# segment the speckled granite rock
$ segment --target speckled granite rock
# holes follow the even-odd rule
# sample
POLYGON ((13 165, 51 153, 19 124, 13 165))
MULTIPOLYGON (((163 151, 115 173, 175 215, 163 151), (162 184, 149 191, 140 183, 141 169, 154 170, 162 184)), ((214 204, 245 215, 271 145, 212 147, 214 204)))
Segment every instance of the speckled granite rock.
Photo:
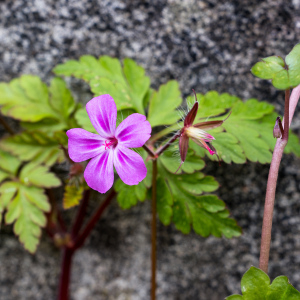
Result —
MULTIPOLYGON (((114 56, 120 58, 131 57, 144 66, 155 88, 170 79, 178 80, 185 97, 193 88, 200 92, 212 90, 231 93, 244 98, 254 97, 272 102, 282 113, 283 105, 283 94, 276 91, 267 82, 256 79, 250 73, 250 68, 259 58, 274 54, 284 55, 300 40, 300 1, 268 0, 225 1, 173 0, 101 0, 61 1, 47 0, 1 0, 0 5, 0 81, 8 81, 24 73, 38 74, 47 82, 53 75, 50 70, 57 64, 72 58, 76 59, 83 54, 114 56)), ((174 300, 185 299, 218 300, 240 290, 239 283, 243 273, 252 265, 257 265, 258 261, 264 192, 268 171, 268 165, 253 164, 221 166, 208 161, 206 171, 217 178, 221 185, 218 192, 242 227, 244 233, 241 238, 229 240, 210 237, 205 239, 193 234, 185 236, 172 227, 158 226, 158 299, 174 300)), ((150 276, 149 272, 150 238, 150 203, 140 204, 128 211, 123 211, 114 203, 99 223, 86 246, 75 255, 72 277, 72 300, 91 299, 148 299, 150 276)), ((11 300, 24 299, 55 299, 59 270, 59 252, 51 244, 47 237, 43 238, 37 253, 33 256, 25 252, 13 236, 9 227, 1 228, 0 251, 0 299, 11 300)), ((279 176, 278 191, 274 216, 273 239, 270 262, 270 274, 272 278, 281 274, 287 275, 296 288, 300 290, 300 185, 300 161, 292 156, 285 156, 279 176)), ((75 80, 69 80, 71 87, 81 93, 81 99, 89 99, 87 86, 75 80)), ((294 128, 299 129, 300 116, 297 108, 294 128)))

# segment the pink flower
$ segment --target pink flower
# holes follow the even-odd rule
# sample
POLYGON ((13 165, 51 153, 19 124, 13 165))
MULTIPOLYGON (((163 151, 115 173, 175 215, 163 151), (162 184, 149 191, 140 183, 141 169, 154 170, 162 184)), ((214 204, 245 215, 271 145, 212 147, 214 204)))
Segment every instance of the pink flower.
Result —
POLYGON ((76 162, 80 162, 91 159, 86 168, 84 174, 84 178, 89 186, 101 193, 105 193, 112 187, 114 180, 114 166, 118 174, 123 182, 128 185, 136 185, 146 177, 147 170, 142 157, 138 154, 129 148, 141 147, 150 137, 151 127, 145 116, 137 113, 131 115, 121 122, 116 130, 117 107, 111 95, 106 94, 94 98, 87 103, 86 108, 88 114, 91 122, 98 134, 94 134, 79 128, 70 129, 66 133, 69 139, 68 144, 69 157, 76 162))

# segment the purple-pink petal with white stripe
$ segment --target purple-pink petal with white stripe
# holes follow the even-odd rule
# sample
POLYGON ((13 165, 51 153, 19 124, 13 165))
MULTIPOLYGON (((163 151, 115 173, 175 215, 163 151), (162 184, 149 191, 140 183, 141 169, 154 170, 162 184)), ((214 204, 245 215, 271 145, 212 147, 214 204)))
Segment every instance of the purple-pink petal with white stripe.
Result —
POLYGON ((106 150, 101 154, 91 159, 86 168, 84 173, 84 177, 87 183, 92 189, 96 190, 101 193, 105 193, 112 187, 114 180, 114 176, 113 163, 114 151, 106 150))
POLYGON ((144 115, 138 113, 134 113, 121 122, 117 129, 116 128, 115 136, 118 140, 118 143, 122 145, 122 146, 135 148, 136 147, 142 147, 145 143, 150 137, 151 131, 151 126, 144 115))
POLYGON ((116 126, 117 110, 116 105, 113 99, 110 95, 106 94, 94 98, 89 101, 86 105, 86 109, 89 116, 91 122, 95 129, 99 134, 99 135, 105 139, 114 137, 116 126))
POLYGON ((117 172, 123 182, 128 185, 136 185, 140 182, 146 177, 147 173, 147 169, 144 162, 143 158, 137 153, 119 144, 114 151, 114 165, 117 172))
POLYGON ((66 133, 68 137, 68 150, 70 158, 75 162, 81 162, 87 160, 96 156, 102 153, 105 149, 103 145, 105 140, 98 135, 91 133, 83 129, 79 128, 75 128, 67 131, 66 133))

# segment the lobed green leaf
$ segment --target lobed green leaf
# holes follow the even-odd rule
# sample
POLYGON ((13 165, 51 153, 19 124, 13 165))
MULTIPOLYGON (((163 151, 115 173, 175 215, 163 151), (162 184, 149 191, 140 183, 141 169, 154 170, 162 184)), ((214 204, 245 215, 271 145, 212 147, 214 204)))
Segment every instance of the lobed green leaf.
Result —
POLYGON ((76 109, 76 105, 69 90, 67 88, 65 83, 59 78, 54 78, 51 82, 49 90, 47 86, 39 77, 30 75, 24 75, 19 78, 13 80, 9 83, 0 83, 0 109, 3 114, 21 121, 24 128, 31 130, 55 131, 65 129, 67 129, 75 124, 71 115, 76 109))
POLYGON ((146 76, 143 68, 139 66, 132 59, 124 59, 123 66, 123 70, 119 60, 108 56, 103 56, 98 59, 91 56, 82 56, 79 61, 69 61, 64 64, 58 66, 53 70, 57 75, 72 76, 83 79, 89 82, 92 92, 97 96, 104 94, 110 94, 114 99, 118 110, 127 109, 132 109, 144 115, 144 98, 147 94, 150 84, 150 79, 146 76))
MULTIPOLYGON (((6 174, 16 175, 17 171, 21 164, 21 161, 17 158, 6 152, 0 149, 0 167, 3 171, 2 170, 2 174, 4 170, 6 174)), ((0 181, 1 183, 1 179, 0 181)), ((3 177, 3 174, 2 175, 3 177)))
POLYGON ((48 166, 53 165, 56 161, 64 159, 63 152, 60 148, 61 142, 65 141, 60 135, 66 136, 65 133, 58 133, 53 137, 51 137, 45 133, 37 131, 31 132, 24 131, 24 132, 5 138, 0 141, 0 148, 11 153, 16 156, 21 160, 26 161, 30 160, 36 163, 43 163, 48 166))
POLYGON ((48 188, 57 187, 61 185, 61 182, 57 176, 53 173, 49 172, 49 171, 48 167, 42 166, 35 163, 29 163, 23 167, 20 173, 20 181, 25 184, 24 185, 48 188))
POLYGON ((19 182, 11 182, 4 182, 0 187, 0 195, 2 206, 0 209, 2 213, 5 207, 6 209, 5 220, 6 224, 10 224, 14 222, 14 233, 19 236, 20 241, 29 252, 34 253, 37 247, 41 233, 41 227, 46 226, 46 219, 44 212, 50 211, 50 206, 44 193, 43 189, 33 186, 27 186, 19 182))
POLYGON ((175 123, 180 118, 180 114, 176 109, 182 103, 181 95, 178 82, 174 80, 172 80, 167 83, 160 86, 158 92, 154 91, 150 100, 148 116, 148 120, 152 127, 163 125, 171 125, 175 123))
POLYGON ((189 233, 192 225, 195 232, 205 237, 211 234, 217 237, 221 237, 223 235, 228 238, 238 236, 242 233, 240 228, 233 219, 228 218, 229 213, 225 208, 225 204, 217 196, 211 195, 200 195, 206 192, 210 192, 215 191, 218 187, 218 183, 210 176, 204 176, 204 174, 198 172, 190 174, 182 174, 176 175, 168 170, 162 154, 158 161, 158 172, 162 178, 159 186, 160 190, 157 194, 157 203, 162 202, 164 210, 157 206, 159 214, 161 214, 160 218, 164 224, 169 224, 172 218, 176 228, 185 233, 189 233))
POLYGON ((273 56, 262 59, 262 62, 259 62, 254 65, 251 70, 254 75, 260 78, 265 79, 271 79, 274 87, 278 89, 283 90, 293 88, 300 84, 300 44, 297 44, 286 57, 285 62, 281 57, 277 56, 273 56))
POLYGON ((130 186, 125 184, 119 179, 115 182, 114 186, 114 190, 115 189, 117 193, 118 191, 117 200, 121 208, 125 209, 129 209, 130 208, 138 203, 138 201, 144 201, 146 198, 147 189, 143 182, 141 182, 137 185, 130 186))
POLYGON ((300 300, 300 292, 295 289, 289 282, 287 276, 280 276, 274 279, 271 285, 269 276, 261 270, 252 266, 244 275, 241 282, 241 288, 243 296, 239 295, 233 295, 226 298, 226 300, 234 300, 238 299, 245 300, 300 300))

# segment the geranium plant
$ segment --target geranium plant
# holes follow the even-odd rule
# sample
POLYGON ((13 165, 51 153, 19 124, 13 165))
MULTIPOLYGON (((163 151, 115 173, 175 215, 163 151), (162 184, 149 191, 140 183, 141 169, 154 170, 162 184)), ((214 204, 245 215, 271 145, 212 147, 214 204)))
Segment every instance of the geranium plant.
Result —
MULTIPOLYGON (((172 223, 183 233, 188 234, 192 229, 199 235, 231 238, 239 236, 242 231, 227 209, 224 202, 213 193, 220 187, 216 179, 203 173, 206 158, 223 163, 244 163, 248 160, 253 162, 268 163, 272 162, 270 174, 276 176, 281 155, 285 152, 300 156, 299 138, 288 130, 294 108, 287 106, 282 127, 272 104, 254 99, 243 101, 237 97, 212 91, 204 95, 199 93, 192 94, 183 102, 178 83, 172 80, 160 86, 158 90, 153 90, 143 68, 130 59, 120 60, 106 56, 96 58, 88 55, 56 66, 53 71, 58 76, 72 76, 85 80, 89 85, 94 96, 85 106, 75 102, 71 92, 61 77, 54 77, 48 87, 38 76, 24 75, 7 83, 0 83, 1 122, 8 132, 0 142, 0 216, 6 224, 14 224, 14 231, 28 252, 35 253, 43 227, 56 246, 62 249, 61 277, 59 283, 58 299, 68 299, 72 259, 74 254, 84 243, 102 214, 113 199, 117 200, 121 208, 127 209, 151 197, 152 201, 152 278, 151 298, 155 300, 156 248, 156 217, 166 226, 172 223), (100 193, 105 195, 85 223, 87 205, 91 195, 95 196, 100 193), (77 214, 71 225, 65 223, 60 205, 61 201, 64 209, 77 209, 77 214), (18 131, 8 125, 6 117, 19 121, 18 131), (55 171, 61 166, 68 169, 69 173, 59 177, 55 171), (63 186, 63 199, 52 189, 63 186), (180 112, 189 105, 186 115, 180 112)), ((270 224, 264 223, 262 246, 261 270, 252 267, 244 276, 242 282, 243 296, 235 295, 227 299, 259 299, 254 286, 263 287, 265 295, 272 295, 275 287, 284 291, 285 295, 300 295, 287 281, 286 276, 275 279, 271 285, 268 277, 263 271, 267 272, 267 251, 269 246, 270 224)), ((275 86, 287 90, 300 84, 298 63, 300 56, 297 45, 288 56, 285 64, 278 58, 265 60, 252 68, 253 73, 263 78, 272 79, 275 86)), ((294 107, 299 97, 299 88, 295 88, 292 94, 290 104, 294 107)), ((267 188, 274 193, 266 198, 274 198, 276 180, 270 179, 267 188)), ((271 215, 266 208, 265 216, 270 221, 271 215)), ((286 104, 289 98, 286 91, 286 104)))

